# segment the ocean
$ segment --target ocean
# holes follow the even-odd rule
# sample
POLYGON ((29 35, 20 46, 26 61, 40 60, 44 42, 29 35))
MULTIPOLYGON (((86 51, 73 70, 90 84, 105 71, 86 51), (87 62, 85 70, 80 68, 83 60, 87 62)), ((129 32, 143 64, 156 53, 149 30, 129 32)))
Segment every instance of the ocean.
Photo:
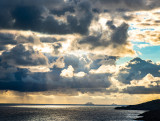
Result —
POLYGON ((24 105, 20 104, 18 105, 0 105, 0 121, 135 121, 133 120, 139 117, 138 115, 146 111, 132 110, 114 110, 115 106, 95 106, 75 105, 24 105))

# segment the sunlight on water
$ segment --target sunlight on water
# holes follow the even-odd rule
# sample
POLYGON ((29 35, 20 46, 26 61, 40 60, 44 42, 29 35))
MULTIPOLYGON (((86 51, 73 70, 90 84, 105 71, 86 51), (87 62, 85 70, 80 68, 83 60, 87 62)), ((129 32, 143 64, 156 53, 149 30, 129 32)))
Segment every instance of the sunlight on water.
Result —
POLYGON ((11 107, 24 108, 67 108, 76 107, 74 106, 59 105, 17 105, 15 106, 8 106, 11 107))
POLYGON ((116 107, 112 106, 86 106, 66 105, 7 105, 3 106, 0 106, 0 120, 5 121, 79 121, 83 120, 88 121, 114 121, 112 120, 116 121, 133 120, 139 117, 138 115, 144 112, 145 111, 129 110, 117 110, 113 109, 116 107))

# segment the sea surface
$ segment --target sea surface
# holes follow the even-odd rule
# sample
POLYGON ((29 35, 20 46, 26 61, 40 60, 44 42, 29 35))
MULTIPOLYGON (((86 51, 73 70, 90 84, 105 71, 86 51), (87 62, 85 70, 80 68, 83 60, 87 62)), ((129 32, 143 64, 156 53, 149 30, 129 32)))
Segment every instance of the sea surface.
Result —
POLYGON ((115 106, 95 106, 75 105, 22 105, 18 104, 20 105, 0 105, 0 121, 132 121, 140 116, 138 116, 138 115, 146 111, 132 110, 114 110, 115 106))

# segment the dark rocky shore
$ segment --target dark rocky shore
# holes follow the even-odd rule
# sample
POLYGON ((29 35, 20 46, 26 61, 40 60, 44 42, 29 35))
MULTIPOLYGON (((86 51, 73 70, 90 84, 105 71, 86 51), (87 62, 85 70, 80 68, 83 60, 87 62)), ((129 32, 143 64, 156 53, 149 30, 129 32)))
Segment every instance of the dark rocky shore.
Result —
POLYGON ((141 118, 135 119, 138 120, 151 121, 160 121, 160 110, 151 110, 153 111, 149 111, 139 115, 143 117, 141 118))
POLYGON ((141 118, 135 119, 137 120, 152 121, 160 121, 160 100, 158 99, 159 100, 155 100, 143 103, 136 105, 132 105, 120 107, 116 107, 115 109, 122 110, 145 110, 148 111, 144 113, 139 116, 144 116, 141 118))

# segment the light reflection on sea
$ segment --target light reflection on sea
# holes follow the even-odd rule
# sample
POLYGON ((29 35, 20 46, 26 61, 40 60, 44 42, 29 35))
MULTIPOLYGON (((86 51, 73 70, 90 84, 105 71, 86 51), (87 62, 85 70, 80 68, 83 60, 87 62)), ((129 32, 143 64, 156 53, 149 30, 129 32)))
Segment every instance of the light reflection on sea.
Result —
POLYGON ((139 117, 138 115, 146 111, 130 110, 114 110, 115 106, 92 106, 68 105, 7 105, 4 106, 0 106, 0 120, 5 121, 130 121, 135 119, 139 117))

